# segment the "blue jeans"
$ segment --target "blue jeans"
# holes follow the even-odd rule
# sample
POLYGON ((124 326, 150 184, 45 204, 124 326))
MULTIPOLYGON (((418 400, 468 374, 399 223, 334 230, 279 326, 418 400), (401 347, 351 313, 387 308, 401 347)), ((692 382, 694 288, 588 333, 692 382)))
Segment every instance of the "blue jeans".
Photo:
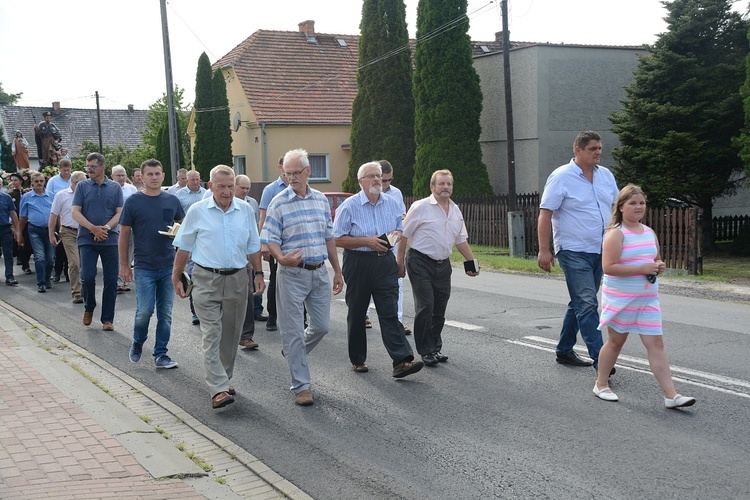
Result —
POLYGON ((51 280, 54 264, 55 252, 55 248, 49 240, 48 228, 28 224, 28 233, 31 246, 34 256, 35 269, 38 286, 45 286, 46 282, 51 280))
POLYGON ((172 318, 171 314, 174 298, 174 291, 171 279, 172 266, 158 270, 134 269, 134 279, 136 287, 136 308, 133 339, 136 344, 143 345, 147 339, 150 319, 156 307, 157 323, 153 354, 155 358, 167 353, 167 345, 170 339, 172 318))
POLYGON ((84 301, 84 311, 93 312, 97 305, 95 287, 97 271, 97 260, 101 257, 104 287, 102 294, 102 300, 101 323, 114 322, 115 306, 117 295, 118 257, 118 245, 79 245, 82 289, 82 293, 84 301))
POLYGON ((601 332, 598 328, 599 322, 598 304, 597 295, 603 275, 601 254, 596 254, 561 250, 556 255, 558 262, 564 273, 570 298, 564 318, 559 340, 556 350, 557 354, 565 354, 571 352, 576 343, 576 336, 579 329, 595 367, 598 365, 598 356, 603 344, 601 332))

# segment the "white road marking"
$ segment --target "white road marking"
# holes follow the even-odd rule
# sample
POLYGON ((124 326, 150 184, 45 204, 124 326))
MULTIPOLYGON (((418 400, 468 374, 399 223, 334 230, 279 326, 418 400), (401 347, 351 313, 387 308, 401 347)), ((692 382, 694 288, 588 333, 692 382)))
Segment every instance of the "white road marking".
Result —
POLYGON ((465 330, 474 331, 486 331, 486 328, 482 327, 482 326, 465 323, 450 320, 446 320, 445 325, 465 330))
MULTIPOLYGON (((701 371, 670 365, 674 381, 710 389, 717 391, 750 399, 750 393, 736 391, 725 386, 732 386, 750 390, 750 382, 701 371), (696 380, 688 377, 703 379, 704 381, 696 380)), ((521 340, 507 340, 507 342, 553 353, 554 353, 557 340, 534 336, 528 336, 521 340), (546 345, 541 345, 531 342, 537 342, 546 345), (554 347, 545 347, 549 345, 554 347)), ((642 358, 620 355, 616 366, 620 369, 626 369, 651 375, 647 360, 642 358), (630 363, 638 366, 630 366, 621 362, 630 363)), ((585 355, 585 349, 579 347, 575 349, 585 355)))

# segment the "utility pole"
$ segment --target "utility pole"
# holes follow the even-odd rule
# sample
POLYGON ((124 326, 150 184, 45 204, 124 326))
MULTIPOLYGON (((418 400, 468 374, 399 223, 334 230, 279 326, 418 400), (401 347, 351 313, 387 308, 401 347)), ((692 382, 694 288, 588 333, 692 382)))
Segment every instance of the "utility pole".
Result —
POLYGON ((174 97, 174 87, 172 75, 171 60, 166 7, 166 0, 160 0, 162 26, 165 69, 167 92, 167 110, 169 134, 170 155, 171 169, 171 176, 173 183, 176 179, 177 168, 180 168, 177 131, 177 121, 174 97))
POLYGON ((514 132, 512 103, 510 59, 509 51, 510 43, 507 0, 501 1, 503 36, 503 60, 505 101, 507 157, 508 163, 507 171, 508 179, 508 204, 509 208, 508 215, 509 252, 511 257, 525 258, 525 225, 523 211, 517 211, 515 172, 514 132))
POLYGON ((99 95, 98 91, 95 91, 96 104, 97 116, 98 136, 99 140, 99 153, 103 155, 103 145, 102 132, 101 121, 100 110, 99 95))

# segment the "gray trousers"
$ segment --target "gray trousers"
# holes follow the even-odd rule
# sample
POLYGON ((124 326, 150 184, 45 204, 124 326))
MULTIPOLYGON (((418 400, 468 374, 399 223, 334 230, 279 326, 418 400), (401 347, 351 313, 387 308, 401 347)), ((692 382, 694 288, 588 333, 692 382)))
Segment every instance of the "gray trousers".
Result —
POLYGON ((286 267, 279 265, 276 284, 276 300, 278 320, 285 356, 291 373, 292 383, 290 390, 296 394, 310 388, 310 373, 307 356, 328 332, 330 323, 330 309, 332 292, 326 265, 312 271, 296 267, 286 267), (308 328, 304 328, 305 307, 309 316, 308 328))
POLYGON ((248 274, 243 270, 231 275, 219 275, 195 265, 192 275, 194 286, 192 294, 196 314, 199 318, 202 335, 202 348, 205 380, 213 396, 220 392, 228 390, 233 373, 234 365, 246 309, 248 288, 248 274))

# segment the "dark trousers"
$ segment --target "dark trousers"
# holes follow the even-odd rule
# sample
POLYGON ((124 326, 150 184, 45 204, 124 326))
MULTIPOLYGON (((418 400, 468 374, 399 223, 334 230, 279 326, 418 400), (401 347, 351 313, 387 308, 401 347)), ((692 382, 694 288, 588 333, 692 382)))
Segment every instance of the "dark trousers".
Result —
POLYGON ((102 323, 114 321, 115 307, 117 295, 118 259, 118 245, 81 245, 79 248, 80 252, 82 293, 84 301, 84 311, 93 312, 97 305, 96 300, 95 283, 97 272, 97 260, 101 258, 103 274, 103 283, 101 319, 102 323))
POLYGON ((345 250, 343 258, 342 272, 347 286, 345 298, 348 308, 347 322, 349 358, 352 364, 363 364, 367 356, 367 343, 365 323, 365 313, 371 297, 374 302, 380 326, 383 343, 393 361, 393 367, 404 361, 414 360, 412 349, 406 338, 403 326, 398 320, 398 266, 394 255, 390 251, 383 254, 345 250))
POLYGON ((269 282, 266 295, 267 299, 266 307, 267 309, 269 318, 277 319, 276 294, 276 276, 278 265, 274 258, 269 256, 269 282))
POLYGON ((30 259, 32 254, 31 245, 28 233, 28 223, 24 228, 23 235, 24 245, 19 247, 16 243, 16 255, 19 263, 22 267, 23 271, 30 268, 30 259))
POLYGON ((68 261, 64 246, 61 243, 57 245, 56 250, 55 258, 54 275, 59 278, 64 274, 65 278, 69 278, 68 269, 68 261))
POLYGON ((13 265, 13 237, 12 230, 10 225, 0 227, 0 246, 4 258, 5 268, 5 275, 6 279, 14 278, 13 265))
POLYGON ((449 259, 437 261, 410 248, 406 262, 406 266, 413 294, 415 311, 414 328, 414 337, 417 350, 420 355, 426 355, 442 350, 442 339, 441 334, 445 321, 445 311, 450 297, 452 268, 449 259))
POLYGON ((240 340, 252 340, 255 332, 255 324, 254 301, 255 297, 253 295, 255 291, 254 280, 254 274, 251 266, 249 263, 246 267, 246 271, 248 275, 248 291, 245 315, 240 340))

